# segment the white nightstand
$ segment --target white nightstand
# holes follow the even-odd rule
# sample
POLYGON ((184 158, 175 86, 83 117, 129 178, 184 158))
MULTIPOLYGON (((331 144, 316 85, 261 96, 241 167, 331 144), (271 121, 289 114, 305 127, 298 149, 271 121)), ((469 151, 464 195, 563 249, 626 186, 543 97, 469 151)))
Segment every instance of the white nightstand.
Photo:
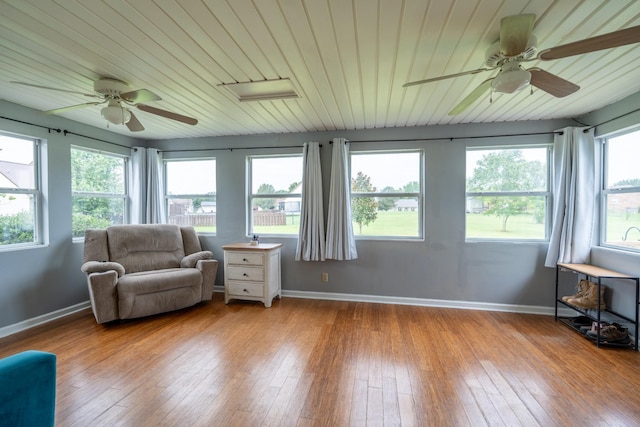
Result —
POLYGON ((280 249, 282 244, 261 243, 257 245, 249 243, 234 243, 222 246, 224 256, 225 304, 234 299, 260 301, 264 303, 265 307, 270 307, 274 297, 281 298, 281 290, 280 249))

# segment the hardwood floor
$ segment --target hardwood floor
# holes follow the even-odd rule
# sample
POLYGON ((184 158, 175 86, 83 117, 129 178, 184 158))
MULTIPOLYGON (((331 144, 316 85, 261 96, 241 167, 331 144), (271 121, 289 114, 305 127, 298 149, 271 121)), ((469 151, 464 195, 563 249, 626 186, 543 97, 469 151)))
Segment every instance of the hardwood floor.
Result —
POLYGON ((0 340, 0 358, 27 349, 47 350, 58 355, 56 426, 390 426, 511 426, 640 425, 640 353, 629 350, 597 347, 550 317, 452 309, 285 298, 266 310, 262 304, 239 302, 225 306, 221 294, 214 294, 214 301, 171 314, 107 325, 97 325, 88 310, 0 340))

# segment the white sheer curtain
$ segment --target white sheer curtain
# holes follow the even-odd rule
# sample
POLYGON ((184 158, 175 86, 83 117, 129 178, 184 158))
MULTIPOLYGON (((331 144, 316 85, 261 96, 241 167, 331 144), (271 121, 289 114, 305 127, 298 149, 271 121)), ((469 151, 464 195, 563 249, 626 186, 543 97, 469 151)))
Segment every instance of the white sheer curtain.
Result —
POLYGON ((328 212, 326 247, 326 259, 347 260, 358 259, 351 217, 350 188, 350 179, 348 167, 348 147, 344 138, 334 138, 333 141, 330 189, 328 212))
POLYGON ((147 195, 146 218, 147 223, 166 223, 167 219, 164 204, 164 181, 162 155, 157 149, 151 148, 147 148, 147 195))
POLYGON ((318 142, 306 142, 303 149, 303 169, 299 236, 296 251, 295 260, 314 261, 325 261, 325 240, 324 225, 322 179, 320 156, 320 146, 318 142))
POLYGON ((131 151, 131 164, 129 184, 129 193, 131 201, 130 208, 130 222, 133 224, 141 224, 146 222, 145 216, 146 214, 146 182, 147 178, 146 155, 146 149, 141 147, 134 147, 131 151))
POLYGON ((552 228, 545 266, 554 268, 558 262, 569 263, 588 263, 590 258, 590 250, 595 230, 597 181, 596 176, 596 146, 593 129, 578 128, 568 127, 561 130, 563 135, 555 134, 553 157, 553 171, 554 181, 553 185, 554 205, 552 219, 552 228))

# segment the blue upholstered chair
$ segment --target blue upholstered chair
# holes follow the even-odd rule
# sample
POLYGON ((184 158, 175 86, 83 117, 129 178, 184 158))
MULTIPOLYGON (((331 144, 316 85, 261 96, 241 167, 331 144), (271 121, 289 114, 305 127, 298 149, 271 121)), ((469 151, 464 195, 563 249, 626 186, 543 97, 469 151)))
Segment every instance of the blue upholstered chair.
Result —
POLYGON ((56 355, 40 351, 31 350, 13 355, 0 360, 0 426, 24 427, 43 426, 54 426, 55 416, 56 381, 56 355))

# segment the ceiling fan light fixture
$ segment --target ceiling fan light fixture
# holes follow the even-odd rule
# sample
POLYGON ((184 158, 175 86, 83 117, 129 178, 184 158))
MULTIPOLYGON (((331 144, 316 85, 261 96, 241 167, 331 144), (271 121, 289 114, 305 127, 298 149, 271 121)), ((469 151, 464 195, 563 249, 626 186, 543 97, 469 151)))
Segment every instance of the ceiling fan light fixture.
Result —
POLYGON ((123 107, 117 102, 110 102, 108 106, 102 108, 101 113, 102 117, 110 123, 115 125, 119 125, 128 123, 131 119, 131 114, 129 110, 123 107))
POLYGON ((521 68, 518 63, 511 63, 509 64, 505 64, 499 74, 493 79, 492 86, 493 91, 503 93, 513 93, 526 87, 531 82, 531 72, 521 68))

